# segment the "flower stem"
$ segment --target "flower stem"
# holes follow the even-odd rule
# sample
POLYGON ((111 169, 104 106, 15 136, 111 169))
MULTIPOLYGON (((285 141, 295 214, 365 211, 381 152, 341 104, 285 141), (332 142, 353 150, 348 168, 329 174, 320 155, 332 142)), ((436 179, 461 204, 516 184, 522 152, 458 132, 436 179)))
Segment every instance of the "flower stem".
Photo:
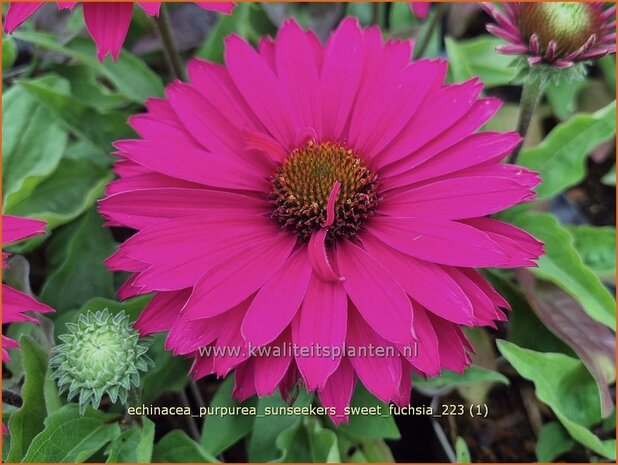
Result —
POLYGON ((414 58, 417 59, 423 57, 430 43, 435 30, 447 9, 447 5, 443 3, 437 3, 434 11, 429 21, 429 24, 425 27, 424 34, 418 38, 414 50, 414 58))
POLYGON ((381 2, 372 2, 372 9, 371 24, 376 25, 383 28, 385 25, 385 14, 386 12, 385 8, 385 4, 381 2))
POLYGON ((182 79, 184 75, 183 71, 182 60, 178 51, 172 30, 169 15, 167 9, 166 4, 162 3, 159 16, 153 18, 154 23, 161 40, 165 57, 173 79, 182 79))
POLYGON ((540 77, 529 76, 524 82, 520 103, 520 108, 517 131, 523 139, 521 145, 510 155, 508 162, 515 163, 520 153, 533 116, 546 87, 547 80, 540 77))
POLYGON ((141 389, 139 385, 130 389, 127 394, 127 411, 125 415, 124 419, 127 424, 131 424, 135 422, 141 426, 142 424, 142 420, 140 416, 136 416, 128 414, 128 407, 141 407, 142 403, 141 396, 141 389))

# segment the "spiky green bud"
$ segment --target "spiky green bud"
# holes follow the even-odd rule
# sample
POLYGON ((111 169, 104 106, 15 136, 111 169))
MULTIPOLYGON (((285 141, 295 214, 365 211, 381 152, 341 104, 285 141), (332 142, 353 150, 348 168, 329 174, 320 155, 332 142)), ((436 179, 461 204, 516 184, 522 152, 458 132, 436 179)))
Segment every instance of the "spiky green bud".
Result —
POLYGON ((113 402, 119 401, 126 405, 129 390, 138 388, 140 383, 140 372, 145 372, 154 363, 146 354, 150 344, 149 340, 139 338, 138 332, 132 328, 127 315, 123 312, 113 315, 107 309, 95 313, 89 312, 79 316, 77 323, 67 323, 68 333, 58 337, 64 343, 54 348, 55 356, 49 361, 53 371, 52 378, 56 380, 60 393, 68 391, 68 400, 78 397, 82 415, 89 403, 96 409, 106 393, 113 402))

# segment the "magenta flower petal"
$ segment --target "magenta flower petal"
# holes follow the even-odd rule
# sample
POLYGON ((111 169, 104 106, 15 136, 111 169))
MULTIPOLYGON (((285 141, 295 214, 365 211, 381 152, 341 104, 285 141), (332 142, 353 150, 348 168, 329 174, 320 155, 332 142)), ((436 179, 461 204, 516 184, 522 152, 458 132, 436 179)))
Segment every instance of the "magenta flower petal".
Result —
POLYGON ((97 47, 97 58, 102 61, 110 53, 113 59, 117 60, 123 43, 129 28, 133 9, 132 3, 109 2, 110 3, 87 2, 82 6, 87 29, 95 42, 97 47))
POLYGON ((143 9, 146 14, 150 16, 158 16, 160 11, 161 3, 159 2, 137 2, 139 6, 143 9))
POLYGON ((442 366, 440 356, 438 344, 438 338, 434 326, 429 318, 428 313, 421 305, 415 305, 414 310, 414 321, 417 340, 416 346, 411 346, 417 348, 417 350, 406 350, 406 346, 399 346, 403 355, 410 364, 417 370, 429 376, 434 376, 439 374, 442 366))
POLYGON ((542 244, 523 231, 486 216, 532 198, 539 176, 524 168, 500 162, 522 141, 515 133, 476 132, 497 112, 500 100, 479 97, 483 85, 476 79, 460 84, 445 84, 446 62, 442 60, 410 62, 411 43, 394 40, 383 41, 379 28, 362 29, 354 19, 345 19, 323 46, 312 32, 305 32, 292 19, 283 24, 275 38, 260 38, 257 50, 236 35, 226 39, 225 66, 194 59, 188 66, 190 82, 169 85, 164 99, 151 99, 146 103, 147 113, 130 118, 138 138, 116 142, 118 161, 113 169, 120 178, 110 183, 100 209, 110 225, 127 225, 139 230, 106 261, 109 268, 133 273, 118 296, 156 293, 136 324, 143 333, 167 330, 166 348, 175 354, 193 358, 191 376, 224 375, 235 369, 234 397, 240 399, 279 391, 289 401, 300 382, 309 390, 317 392, 323 405, 335 409, 331 419, 337 424, 343 421, 357 378, 379 399, 404 405, 409 399, 411 370, 430 377, 445 369, 461 372, 469 365, 472 347, 459 326, 490 326, 506 318, 507 303, 473 268, 531 266, 542 253, 542 244), (293 354, 247 353, 247 349, 279 350, 291 343, 301 352, 293 354), (366 355, 369 343, 378 346, 383 356, 366 355), (316 355, 316 346, 330 350, 332 357, 316 355), (221 355, 206 354, 204 350, 220 349, 221 355))
POLYGON ((8 215, 2 215, 2 238, 4 244, 9 244, 35 236, 35 235, 44 234, 43 228, 45 227, 46 223, 42 221, 28 218, 19 217, 8 215))
POLYGON ((123 192, 110 196, 100 203, 99 210, 103 216, 123 225, 137 229, 141 229, 149 225, 158 223, 169 218, 185 217, 227 212, 231 211, 248 214, 267 213, 266 209, 262 202, 250 196, 228 192, 190 189, 186 188, 157 188, 153 189, 143 189, 123 192))
POLYGON ((330 416, 336 425, 348 421, 348 417, 345 413, 345 408, 349 405, 354 389, 356 378, 354 369, 351 364, 348 357, 344 357, 336 371, 329 377, 325 386, 318 391, 321 403, 326 407, 335 408, 336 415, 330 416))
POLYGON ((135 328, 139 330, 140 334, 145 335, 165 331, 170 329, 172 323, 190 296, 190 292, 186 290, 181 291, 163 292, 157 293, 149 303, 145 306, 137 320, 134 324, 135 328))
POLYGON ((374 258, 361 248, 349 242, 344 242, 337 249, 337 257, 340 270, 345 278, 343 285, 348 295, 366 321, 381 335, 387 340, 398 343, 409 343, 413 340, 412 306, 405 292, 389 272, 374 258))
MULTIPOLYGON (((310 282, 300 311, 300 315, 292 337, 299 347, 310 347, 314 345, 329 348, 342 346, 346 338, 347 316, 347 295, 343 287, 337 283, 323 282, 318 276, 313 276, 310 282)), ((323 388, 327 379, 337 368, 341 360, 341 354, 335 355, 307 357, 302 355, 296 358, 298 367, 306 382, 308 389, 323 388)))
POLYGON ((378 354, 362 353, 362 348, 373 347, 380 347, 386 349, 393 346, 373 330, 358 313, 350 310, 347 340, 348 345, 357 349, 359 353, 349 357, 357 375, 368 390, 378 398, 385 402, 395 400, 398 396, 402 373, 402 359, 397 355, 386 354, 382 356, 378 354))
MULTIPOLYGON (((101 62, 110 53, 113 59, 117 60, 129 28, 133 9, 133 2, 57 2, 58 9, 66 9, 71 10, 79 3, 83 3, 83 13, 87 28, 97 47, 97 56, 101 62)), ((4 29, 5 33, 11 33, 45 3, 43 2, 10 2, 5 20, 4 29)), ((197 2, 198 5, 205 9, 230 14, 235 6, 234 2, 197 2)), ((162 2, 136 2, 148 16, 158 16, 162 2)))
MULTIPOLYGON (((473 324, 473 310, 472 305, 464 292, 447 272, 440 266, 433 263, 420 260, 400 253, 369 235, 363 238, 363 244, 370 254, 382 263, 398 281, 409 296, 423 305, 435 314, 452 322, 469 325, 473 324)), ((415 321, 414 328, 418 327, 415 321)), ((416 308, 413 314, 416 315, 416 308)))
POLYGON ((412 11, 419 19, 423 20, 427 18, 431 6, 431 2, 424 2, 417 1, 411 2, 409 4, 412 11))
POLYGON ((183 310, 189 319, 196 319, 210 317, 227 311, 231 306, 236 305, 255 292, 269 280, 282 266, 289 257, 295 242, 289 235, 279 235, 247 247, 210 269, 195 285, 193 293, 183 310))
MULTIPOLYGON (((31 312, 45 313, 54 311, 51 307, 38 301, 30 295, 12 288, 2 283, 2 323, 25 322, 38 323, 37 319, 24 313, 24 312, 31 312)), ((22 240, 44 233, 43 229, 47 223, 37 220, 7 215, 2 215, 2 233, 3 245, 7 245, 22 240)), ((19 346, 17 342, 4 336, 2 338, 2 360, 6 361, 10 360, 8 349, 16 348, 19 346)), ((9 255, 3 252, 2 256, 3 268, 5 265, 5 261, 9 255)))
POLYGON ((311 276, 311 267, 308 261, 306 249, 298 249, 260 290, 251 304, 244 318, 241 329, 244 338, 256 346, 261 346, 269 343, 279 336, 290 323, 294 317, 305 297, 311 276))
POLYGON ((4 20, 4 32, 10 34, 19 26, 39 9, 45 2, 19 2, 21 3, 11 2, 8 7, 5 19, 4 20))
POLYGON ((508 253, 481 231, 459 222, 447 220, 423 218, 384 217, 372 224, 368 229, 371 233, 392 247, 404 253, 420 259, 446 265, 477 267, 492 266, 489 264, 498 264, 502 266, 508 263, 509 257, 508 253))
POLYGON ((534 197, 534 192, 513 179, 495 176, 462 176, 434 182, 393 194, 384 200, 383 207, 383 212, 396 217, 402 217, 406 216, 448 219, 453 220, 485 216, 505 209, 534 197), (451 201, 455 197, 459 199, 458 204, 451 201))
MULTIPOLYGON (((255 366, 255 372, 259 373, 259 377, 254 375, 255 392, 260 396, 265 396, 272 395, 284 378, 292 362, 292 358, 291 354, 285 353, 285 355, 279 356, 269 355, 255 358, 254 362, 255 366)), ((291 342, 291 338, 288 330, 268 347, 273 351, 278 348, 283 354, 285 349, 291 342)))
POLYGON ((235 2, 194 2, 199 6, 207 10, 219 12, 226 14, 231 14, 235 6, 235 2))

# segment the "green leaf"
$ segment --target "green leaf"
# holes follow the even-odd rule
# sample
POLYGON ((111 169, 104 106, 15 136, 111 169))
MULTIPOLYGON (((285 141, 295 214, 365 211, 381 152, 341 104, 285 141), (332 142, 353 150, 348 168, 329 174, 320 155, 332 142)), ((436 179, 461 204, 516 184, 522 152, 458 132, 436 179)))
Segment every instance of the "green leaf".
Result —
POLYGON ((542 426, 536 446, 536 454, 538 462, 547 463, 551 462, 556 458, 564 453, 568 452, 574 446, 574 442, 565 429, 559 422, 550 422, 542 426))
POLYGON ((378 439, 398 439, 401 437, 393 417, 389 413, 389 406, 379 400, 366 390, 367 389, 358 382, 350 404, 350 409, 349 422, 339 425, 339 432, 343 433, 355 439, 367 440, 378 439), (379 407, 382 415, 372 415, 360 414, 358 409, 364 407, 379 407))
POLYGON ((576 111, 577 97, 586 84, 586 80, 572 81, 564 80, 557 84, 553 82, 549 83, 546 89, 546 96, 548 101, 552 107, 555 115, 562 120, 569 118, 576 111))
POLYGON ((276 445, 282 453, 281 458, 275 461, 283 463, 296 463, 300 462, 321 463, 337 463, 341 462, 339 451, 337 436, 332 430, 323 428, 318 418, 308 416, 298 420, 289 428, 281 433, 277 438, 276 445))
POLYGON ((120 419, 117 415, 111 415, 89 408, 82 417, 79 413, 79 408, 77 404, 68 404, 49 416, 45 421, 45 429, 35 437, 23 461, 28 463, 39 462, 69 462, 80 463, 85 461, 108 443, 118 437, 121 433, 119 425, 113 420, 120 419))
POLYGON ((595 147, 613 137, 616 131, 615 122, 616 115, 615 100, 604 108, 592 114, 578 114, 569 120, 556 126, 548 135, 542 143, 535 147, 522 151, 519 160, 520 164, 540 173, 543 181, 536 189, 539 198, 545 198, 550 197, 579 182, 585 177, 585 162, 588 155, 595 147))
MULTIPOLYGON (((372 21, 372 4, 368 2, 346 2, 346 9, 345 16, 353 16, 358 18, 361 25, 366 26, 370 25, 372 21)), ((402 24, 407 27, 413 20, 409 7, 407 9, 407 17, 406 14, 406 9, 398 9, 399 3, 393 2, 391 5, 391 9, 389 14, 390 18, 390 25, 392 32, 398 29, 402 29, 402 24)))
MULTIPOLYGON (((264 415, 268 408, 269 409, 288 406, 277 391, 273 396, 260 398, 257 405, 257 416, 249 439, 248 450, 248 457, 250 462, 265 462, 275 460, 279 457, 276 445, 277 437, 284 431, 291 427, 301 416, 299 415, 264 415)), ((293 405, 299 407, 308 406, 311 402, 313 396, 308 394, 305 390, 301 390, 298 397, 293 405)))
POLYGON ((142 425, 134 425, 111 442, 106 449, 105 453, 108 457, 106 463, 150 463, 152 457, 155 428, 155 424, 151 420, 146 417, 141 417, 142 425))
POLYGON ((616 321, 615 314, 616 310, 614 298, 590 268, 585 265, 575 249, 573 239, 567 230, 562 227, 552 215, 543 213, 527 213, 513 217, 513 222, 518 226, 526 230, 545 243, 545 253, 538 261, 538 268, 533 268, 529 270, 538 276, 555 284, 563 289, 579 302, 593 319, 602 323, 615 330, 616 321))
MULTIPOLYGON (((254 419, 251 415, 220 415, 212 414, 206 416, 202 430, 201 439, 201 444, 204 449, 213 455, 216 456, 248 434, 252 427, 254 419)), ((257 402, 255 397, 246 400, 242 404, 232 398, 232 394, 234 382, 234 376, 228 376, 221 384, 211 402, 209 407, 214 408, 235 408, 240 406, 251 407, 255 407, 257 402)))
POLYGON ((2 33, 2 69, 7 70, 11 68, 17 57, 17 47, 14 40, 11 36, 2 33))
POLYGON ((90 67, 98 76, 108 79, 116 89, 130 101, 142 104, 149 97, 163 97, 163 86, 161 78, 155 73, 140 59, 123 49, 117 62, 108 59, 102 64, 96 57, 96 47, 90 39, 76 38, 66 45, 59 44, 56 37, 52 34, 18 31, 13 34, 16 38, 20 39, 49 51, 57 52, 74 59, 90 67))
POLYGON ((166 335, 164 333, 154 334, 152 343, 149 349, 148 354, 154 362, 154 366, 143 376, 142 381, 143 389, 142 398, 145 403, 152 402, 166 392, 182 391, 190 381, 187 375, 189 371, 191 362, 187 359, 175 356, 169 351, 164 349, 166 335))
POLYGON ((80 307, 92 296, 114 297, 113 276, 102 261, 115 251, 115 244, 110 230, 103 226, 103 221, 94 208, 87 212, 76 222, 52 239, 49 246, 51 250, 62 251, 63 256, 60 262, 52 269, 44 283, 40 298, 57 310, 62 310, 80 307))
MULTIPOLYGON (((52 114, 24 89, 19 85, 15 85, 3 94, 2 149, 3 188, 4 208, 5 212, 13 204, 27 198, 34 188, 55 170, 67 145, 68 133, 55 122, 52 114)), ((56 76, 49 76, 32 81, 59 91, 68 92, 69 85, 66 81, 56 76)))
POLYGON ((601 401, 601 410, 603 418, 609 416, 614 408, 611 392, 608 386, 614 383, 616 376, 615 365, 616 337, 614 331, 593 320, 572 297, 560 288, 550 283, 536 280, 533 274, 521 269, 518 275, 521 287, 532 307, 545 326, 572 348, 579 358, 586 366, 598 385, 601 401))
POLYGON ((515 75, 515 68, 510 66, 514 58, 495 52, 495 47, 505 42, 492 36, 485 35, 480 37, 468 40, 455 40, 449 37, 445 38, 446 49, 449 59, 449 71, 452 77, 451 82, 459 82, 467 80, 473 77, 479 77, 487 88, 502 86, 511 83, 515 75))
POLYGON ((510 381, 502 374, 477 365, 472 365, 465 370, 463 374, 459 374, 451 371, 444 371, 441 375, 431 378, 425 380, 418 376, 413 375, 413 385, 417 387, 435 389, 440 389, 446 387, 453 387, 466 385, 483 382, 496 382, 508 385, 510 381))
POLYGON ((97 198, 103 193, 105 185, 114 177, 108 170, 89 162, 70 160, 62 160, 57 169, 34 189, 29 196, 18 201, 5 203, 5 213, 21 216, 25 216, 37 218, 47 222, 47 228, 53 229, 74 219, 94 204, 97 198))
POLYGON ((168 462, 171 463, 215 463, 219 461, 206 451, 196 442, 187 436, 185 432, 181 430, 173 430, 162 438, 154 447, 153 456, 153 462, 162 463, 168 462))
POLYGON ((62 402, 58 395, 58 391, 56 385, 54 381, 51 377, 52 371, 48 365, 45 376, 44 385, 44 396, 46 407, 47 413, 49 414, 53 413, 58 410, 62 407, 62 402))
POLYGON ((224 39, 230 34, 235 33, 243 37, 248 38, 249 32, 249 13, 251 6, 245 3, 239 3, 234 10, 231 15, 220 15, 216 25, 209 33, 208 37, 203 46, 196 51, 196 57, 201 58, 218 63, 223 63, 224 45, 224 39))
POLYGON ((10 418, 8 426, 11 437, 11 447, 7 458, 7 462, 19 462, 27 451, 29 446, 37 434, 43 430, 43 423, 46 416, 46 409, 44 391, 45 375, 47 371, 48 358, 46 353, 37 345, 33 339, 24 335, 20 340, 22 363, 25 375, 25 381, 21 392, 23 404, 10 418))
POLYGON ((124 311, 132 320, 136 320, 142 310, 148 302, 152 299, 152 294, 135 297, 121 302, 105 298, 97 297, 93 298, 84 304, 81 309, 81 312, 86 312, 89 310, 94 313, 98 311, 106 309, 115 314, 124 311))
POLYGON ((465 441, 462 437, 458 436, 455 445, 456 463, 471 463, 471 458, 469 449, 465 441))
MULTIPOLYGON (((389 23, 392 31, 405 31, 410 30, 411 27, 419 25, 419 20, 413 15, 408 2, 392 2, 390 6, 389 17, 389 23)), ((364 18, 366 20, 362 23, 368 25, 371 23, 372 9, 372 4, 363 2, 350 2, 348 5, 348 10, 345 15, 360 16, 358 15, 362 12, 361 22, 364 18)))
POLYGON ((360 442, 356 444, 356 450, 354 455, 360 454, 353 458, 357 458, 360 460, 350 460, 356 462, 383 463, 395 463, 395 460, 391 451, 383 439, 375 439, 373 440, 368 440, 360 442))
POLYGON ((51 111, 57 121, 62 123, 70 131, 78 137, 89 141, 100 153, 101 157, 107 157, 112 148, 112 141, 129 137, 133 133, 126 123, 128 114, 116 112, 103 114, 69 95, 54 90, 35 82, 23 82, 19 84, 25 89, 43 105, 51 111))
POLYGON ((508 301, 512 308, 509 316, 508 335, 507 340, 521 347, 541 352, 558 352, 575 357, 574 352, 551 332, 545 326, 539 319, 521 292, 519 286, 514 283, 508 273, 500 270, 492 270, 487 275, 488 279, 498 292, 508 301))
POLYGON ((599 394, 595 382, 586 368, 580 361, 562 354, 536 352, 521 348, 507 341, 497 340, 499 350, 520 375, 534 383, 538 399, 549 406, 565 428, 573 438, 597 453, 614 461, 616 440, 603 441, 590 431, 591 427, 601 420, 599 394))
POLYGON ((572 226, 567 226, 566 228, 573 238, 575 248, 585 264, 603 281, 610 284, 615 282, 616 270, 616 229, 612 227, 572 226))
POLYGON ((615 55, 608 55, 597 61, 597 62, 603 74, 609 88, 613 91, 616 87, 616 60, 615 55))
POLYGON ((97 75, 92 68, 85 65, 56 65, 52 69, 70 82, 72 97, 104 113, 126 106, 129 102, 123 95, 100 84, 97 80, 97 75))
POLYGON ((614 164, 612 168, 603 176, 602 180, 601 180, 603 184, 610 186, 616 186, 616 165, 614 164))

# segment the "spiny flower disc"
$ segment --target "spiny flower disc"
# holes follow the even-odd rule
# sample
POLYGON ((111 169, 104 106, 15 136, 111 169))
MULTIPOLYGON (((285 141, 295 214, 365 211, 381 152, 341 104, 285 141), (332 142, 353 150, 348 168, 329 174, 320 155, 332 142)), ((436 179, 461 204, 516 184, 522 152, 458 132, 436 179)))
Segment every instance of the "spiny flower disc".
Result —
POLYGON ((70 332, 59 337, 64 343, 55 348, 56 355, 50 361, 53 371, 52 378, 56 379, 61 393, 68 389, 68 398, 79 397, 80 410, 82 414, 89 403, 96 409, 103 395, 108 394, 113 403, 120 398, 120 402, 126 403, 129 390, 139 386, 139 373, 147 370, 154 363, 146 354, 150 343, 146 340, 139 340, 139 334, 131 326, 124 312, 113 315, 107 310, 79 315, 78 323, 66 323, 70 332))
POLYGON ((341 186, 335 205, 335 222, 328 230, 327 241, 332 242, 338 238, 355 236, 362 225, 373 213, 378 202, 377 187, 377 176, 372 173, 352 149, 340 144, 331 142, 316 143, 312 141, 295 150, 280 166, 277 173, 273 178, 270 200, 274 208, 272 217, 287 229, 295 233, 303 240, 307 240, 314 230, 318 229, 326 223, 328 198, 336 182, 340 182, 341 186))
POLYGON ((576 51, 586 43, 592 35, 599 34, 602 26, 601 9, 589 4, 573 2, 550 2, 546 3, 520 3, 519 27, 523 36, 529 39, 533 34, 537 35, 541 51, 545 52, 550 42, 554 41, 557 45, 556 55, 565 56, 576 51))

